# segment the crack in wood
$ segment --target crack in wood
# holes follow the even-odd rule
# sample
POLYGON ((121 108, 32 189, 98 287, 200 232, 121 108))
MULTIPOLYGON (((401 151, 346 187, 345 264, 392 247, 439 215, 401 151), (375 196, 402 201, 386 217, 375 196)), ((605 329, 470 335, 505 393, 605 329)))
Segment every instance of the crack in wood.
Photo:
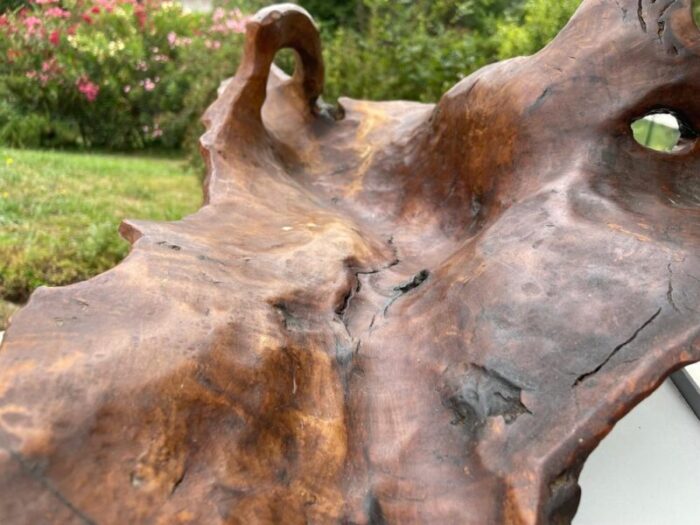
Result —
POLYGON ((617 346, 613 350, 603 362, 594 369, 579 376, 572 386, 572 388, 577 386, 590 377, 598 372, 622 349, 634 341, 643 330, 653 323, 655 319, 659 316, 663 308, 659 308, 654 315, 650 318, 634 332, 634 334, 624 342, 617 346))
POLYGON ((638 0, 638 18, 642 29, 646 34, 647 30, 647 26, 646 22, 644 18, 643 7, 643 0, 638 0))
POLYGON ((679 312, 680 311, 675 302, 673 296, 674 291, 673 284, 673 276, 672 265, 670 262, 667 267, 669 275, 668 281, 667 298, 668 302, 672 307, 674 311, 679 312))

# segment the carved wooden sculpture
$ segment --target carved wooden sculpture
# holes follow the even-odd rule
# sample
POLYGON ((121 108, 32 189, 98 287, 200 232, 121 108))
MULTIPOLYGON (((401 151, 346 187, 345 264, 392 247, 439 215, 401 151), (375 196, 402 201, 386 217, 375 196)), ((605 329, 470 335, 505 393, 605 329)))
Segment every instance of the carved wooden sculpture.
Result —
POLYGON ((324 75, 318 33, 305 11, 288 5, 265 9, 249 24, 244 60, 235 78, 208 112, 202 146, 208 165, 205 207, 177 223, 124 222, 121 233, 134 245, 131 255, 115 269, 84 283, 60 289, 41 289, 14 319, 0 354, 0 521, 4 524, 351 523, 528 524, 569 522, 581 493, 576 480, 586 457, 617 421, 676 369, 700 358, 700 148, 691 128, 700 128, 700 33, 692 21, 689 0, 587 0, 552 45, 536 55, 489 66, 459 83, 435 106, 403 102, 372 103, 341 99, 342 112, 319 104, 324 75), (666 107, 686 121, 683 144, 671 155, 646 150, 634 141, 629 128, 633 119, 666 107), (274 55, 282 47, 294 47, 300 59, 292 79, 270 66, 274 55))

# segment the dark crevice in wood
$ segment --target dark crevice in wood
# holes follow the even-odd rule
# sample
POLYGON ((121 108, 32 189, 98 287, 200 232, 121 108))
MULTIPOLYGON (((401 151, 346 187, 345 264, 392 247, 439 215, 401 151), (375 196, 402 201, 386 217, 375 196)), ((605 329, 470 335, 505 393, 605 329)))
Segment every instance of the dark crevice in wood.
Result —
POLYGON ((393 288, 394 294, 388 301, 383 310, 383 314, 385 317, 391 305, 399 298, 422 285, 429 277, 430 273, 427 269, 424 269, 419 272, 408 281, 393 288))
POLYGON ((597 373, 621 350, 628 345, 633 342, 642 331, 654 322, 655 319, 659 316, 663 308, 659 308, 656 313, 647 320, 643 325, 638 328, 630 338, 613 349, 613 351, 609 354, 605 360, 594 369, 579 376, 571 387, 576 387, 591 376, 597 373))
POLYGON ((668 273, 669 275, 668 280, 667 299, 669 303, 675 312, 681 312, 680 311, 675 303, 673 296, 674 292, 673 283, 673 276, 672 265, 673 264, 669 263, 667 269, 668 267, 668 273))
POLYGON ((643 0, 638 0, 638 18, 642 29, 646 34, 647 30, 647 26, 646 22, 644 18, 643 7, 643 0))
POLYGON ((521 415, 526 414, 532 415, 531 411, 525 406, 521 399, 522 389, 517 385, 502 375, 485 367, 473 364, 450 367, 445 373, 444 382, 440 390, 443 405, 452 411, 455 416, 451 424, 464 426, 469 434, 473 435, 481 429, 489 417, 502 416, 507 424, 515 422, 521 415))
POLYGON ((377 497, 371 492, 366 495, 365 503, 368 525, 387 525, 387 521, 380 503, 377 497))

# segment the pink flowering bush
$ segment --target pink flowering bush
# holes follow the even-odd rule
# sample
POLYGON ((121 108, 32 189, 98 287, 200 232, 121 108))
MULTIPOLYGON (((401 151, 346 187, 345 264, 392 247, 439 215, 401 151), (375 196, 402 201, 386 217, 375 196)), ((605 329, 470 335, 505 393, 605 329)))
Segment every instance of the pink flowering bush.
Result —
POLYGON ((70 146, 127 149, 150 147, 179 148, 189 138, 199 135, 198 118, 213 98, 220 81, 234 73, 239 57, 246 20, 241 10, 218 8, 211 14, 185 13, 178 2, 155 0, 34 0, 28 5, 0 16, 0 143, 15 146, 70 146))
POLYGON ((76 82, 76 86, 78 90, 85 98, 89 102, 93 102, 96 100, 99 93, 99 86, 93 82, 89 80, 86 76, 81 76, 76 82))

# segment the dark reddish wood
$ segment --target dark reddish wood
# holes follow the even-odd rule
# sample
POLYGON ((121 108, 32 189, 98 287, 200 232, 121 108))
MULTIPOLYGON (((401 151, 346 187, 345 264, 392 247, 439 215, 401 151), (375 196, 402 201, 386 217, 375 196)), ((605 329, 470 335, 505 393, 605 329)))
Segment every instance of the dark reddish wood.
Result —
POLYGON ((557 39, 539 54, 492 65, 463 80, 435 106, 412 103, 341 100, 342 113, 318 103, 324 77, 318 34, 305 12, 289 6, 269 8, 249 24, 245 56, 238 73, 206 115, 207 203, 199 212, 176 223, 124 222, 121 233, 135 245, 127 260, 114 269, 87 282, 60 289, 38 289, 28 306, 15 316, 0 354, 0 519, 3 524, 122 523, 344 523, 536 524, 570 522, 579 500, 578 475, 587 456, 619 420, 676 369, 700 358, 700 144, 690 137, 678 151, 668 155, 644 149, 633 140, 629 123, 653 110, 672 109, 693 128, 700 129, 700 33, 692 21, 689 0, 587 0, 557 39), (276 51, 289 45, 302 57, 291 80, 270 65, 276 51))

